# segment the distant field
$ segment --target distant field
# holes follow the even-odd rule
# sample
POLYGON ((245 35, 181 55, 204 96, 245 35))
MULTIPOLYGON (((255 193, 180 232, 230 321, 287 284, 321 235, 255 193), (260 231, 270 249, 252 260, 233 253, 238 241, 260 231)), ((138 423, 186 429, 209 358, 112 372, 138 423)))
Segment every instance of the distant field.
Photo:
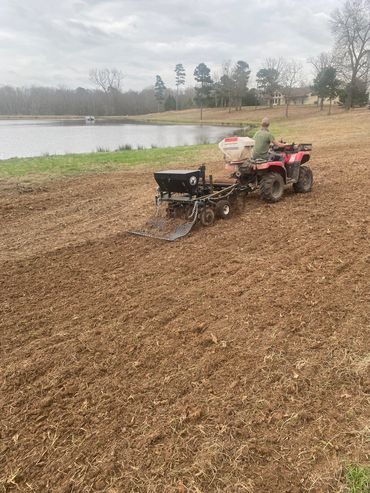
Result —
MULTIPOLYGON (((285 119, 285 106, 275 107, 261 107, 243 107, 241 111, 235 111, 233 108, 230 113, 228 108, 207 108, 203 109, 203 123, 210 123, 240 125, 250 122, 260 122, 264 116, 268 116, 273 120, 278 120, 285 119)), ((192 123, 200 123, 200 110, 197 108, 193 109, 178 111, 170 111, 134 117, 138 120, 155 121, 169 121, 181 123, 185 122, 192 123)), ((327 107, 321 113, 316 106, 297 106, 291 105, 289 108, 289 120, 312 117, 317 118, 321 118, 327 114, 327 107)), ((341 107, 333 106, 332 111, 333 115, 346 113, 341 107)))

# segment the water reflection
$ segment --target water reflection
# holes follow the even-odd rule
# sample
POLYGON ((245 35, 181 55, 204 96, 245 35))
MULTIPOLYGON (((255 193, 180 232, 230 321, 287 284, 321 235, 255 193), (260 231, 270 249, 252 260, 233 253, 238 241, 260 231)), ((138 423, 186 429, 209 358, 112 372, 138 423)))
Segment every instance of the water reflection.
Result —
POLYGON ((86 125, 85 120, 1 120, 0 125, 0 158, 39 156, 47 154, 57 154, 95 152, 99 148, 113 151, 125 147, 138 148, 165 147, 212 143, 218 142, 233 132, 236 128, 206 125, 185 125, 151 124, 139 122, 109 121, 97 121, 86 125))

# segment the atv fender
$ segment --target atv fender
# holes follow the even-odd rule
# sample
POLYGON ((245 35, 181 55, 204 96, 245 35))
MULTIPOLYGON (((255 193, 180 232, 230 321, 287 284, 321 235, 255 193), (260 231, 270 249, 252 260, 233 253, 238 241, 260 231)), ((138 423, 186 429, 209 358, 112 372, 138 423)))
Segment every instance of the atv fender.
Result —
POLYGON ((283 163, 279 161, 273 161, 269 162, 270 161, 263 163, 259 164, 256 166, 256 170, 259 175, 261 175, 267 172, 275 172, 279 173, 282 177, 284 181, 285 185, 287 181, 286 172, 286 171, 283 163))
POLYGON ((287 163, 288 164, 294 164, 296 163, 303 164, 309 161, 310 159, 310 154, 307 152, 303 151, 299 151, 299 152, 292 154, 291 154, 287 163))
POLYGON ((304 151, 300 151, 291 155, 286 163, 286 169, 287 175, 295 184, 299 178, 300 166, 308 162, 310 158, 310 154, 304 151))

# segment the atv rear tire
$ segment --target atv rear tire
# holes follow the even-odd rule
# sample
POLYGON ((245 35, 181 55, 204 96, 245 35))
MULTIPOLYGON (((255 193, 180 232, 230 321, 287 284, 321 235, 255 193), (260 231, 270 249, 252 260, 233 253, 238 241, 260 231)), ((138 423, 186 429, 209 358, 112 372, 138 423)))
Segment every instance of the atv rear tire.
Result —
POLYGON ((214 210, 208 207, 204 207, 200 215, 200 220, 203 226, 210 226, 214 223, 215 219, 215 215, 214 210))
POLYGON ((284 190, 284 179, 279 173, 275 172, 269 172, 262 177, 260 184, 260 194, 262 199, 268 202, 276 202, 280 200, 283 194, 284 190))
POLYGON ((215 210, 216 212, 217 217, 221 218, 222 219, 230 219, 231 215, 231 209, 229 201, 224 199, 220 199, 216 204, 215 210))
POLYGON ((311 191, 313 183, 313 174, 311 169, 307 166, 300 166, 298 181, 295 183, 293 185, 294 192, 299 193, 306 193, 311 191))

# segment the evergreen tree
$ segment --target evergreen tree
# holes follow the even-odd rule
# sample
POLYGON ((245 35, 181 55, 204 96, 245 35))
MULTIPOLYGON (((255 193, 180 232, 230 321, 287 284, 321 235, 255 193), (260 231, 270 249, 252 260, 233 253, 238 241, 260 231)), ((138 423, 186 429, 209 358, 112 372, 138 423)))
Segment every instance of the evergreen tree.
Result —
POLYGON ((245 97, 247 90, 247 86, 250 74, 249 65, 244 60, 239 60, 236 64, 233 71, 232 75, 233 87, 233 93, 235 105, 235 110, 241 110, 243 97, 245 97))
POLYGON ((182 64, 177 64, 175 68, 176 78, 176 110, 178 110, 178 100, 179 88, 180 86, 185 84, 185 70, 182 64))
POLYGON ((272 106, 273 102, 273 97, 275 92, 279 87, 279 80, 280 74, 276 68, 271 67, 269 68, 263 68, 258 71, 256 75, 257 88, 261 91, 264 96, 268 97, 270 106, 272 106))
POLYGON ((223 74, 220 79, 220 88, 222 104, 225 108, 227 105, 231 113, 232 96, 234 83, 232 79, 232 73, 231 60, 227 60, 223 64, 222 70, 223 74))
POLYGON ((348 94, 351 90, 351 107, 360 106, 364 106, 368 103, 369 99, 369 94, 366 83, 362 80, 356 79, 353 85, 347 84, 345 88, 339 91, 339 99, 342 104, 347 104, 348 100, 348 94))
POLYGON ((200 118, 202 121, 203 111, 203 107, 209 99, 213 88, 213 81, 210 75, 210 70, 205 63, 201 63, 195 68, 194 75, 195 80, 199 85, 195 88, 196 92, 196 101, 200 108, 200 118))
POLYGON ((176 109, 176 101, 173 95, 171 94, 169 94, 165 101, 164 106, 165 111, 171 111, 176 109))
POLYGON ((164 102, 165 98, 165 94, 166 88, 164 83, 162 79, 158 74, 156 77, 156 82, 154 87, 155 97, 157 101, 158 105, 158 112, 160 112, 163 107, 164 102))
POLYGON ((222 106, 230 106, 231 102, 233 83, 231 78, 226 74, 225 74, 221 77, 220 82, 220 90, 222 98, 222 106))
POLYGON ((320 99, 323 105, 324 99, 329 99, 330 103, 329 108, 329 114, 331 113, 331 109, 332 101, 338 94, 341 83, 336 76, 336 69, 331 66, 324 68, 319 72, 314 80, 313 89, 320 99))
POLYGON ((248 106, 256 106, 260 105, 260 102, 258 93, 257 89, 253 88, 247 90, 245 97, 243 99, 243 105, 248 106))
MULTIPOLYGON (((313 67, 315 76, 314 79, 315 80, 323 70, 329 67, 333 66, 334 59, 332 54, 327 52, 321 52, 318 56, 309 58, 308 61, 313 67)), ((317 95, 320 102, 320 111, 322 111, 324 103, 324 98, 317 95)))

